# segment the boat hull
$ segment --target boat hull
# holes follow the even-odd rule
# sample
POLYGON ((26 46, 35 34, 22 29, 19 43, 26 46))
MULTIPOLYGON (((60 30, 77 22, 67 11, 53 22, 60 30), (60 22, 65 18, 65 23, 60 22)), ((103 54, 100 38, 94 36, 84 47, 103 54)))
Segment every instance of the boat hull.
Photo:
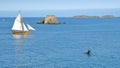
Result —
POLYGON ((14 31, 11 33, 15 34, 26 35, 30 34, 29 33, 29 31, 22 31, 16 32, 14 31))

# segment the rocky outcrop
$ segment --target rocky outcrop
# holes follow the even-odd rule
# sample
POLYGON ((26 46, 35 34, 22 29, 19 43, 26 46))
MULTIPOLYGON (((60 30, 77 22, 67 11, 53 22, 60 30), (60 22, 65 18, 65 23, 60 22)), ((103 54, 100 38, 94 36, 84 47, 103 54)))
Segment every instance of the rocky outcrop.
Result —
POLYGON ((59 23, 56 17, 57 16, 51 15, 47 15, 44 20, 36 22, 38 23, 36 24, 58 24, 59 23))
POLYGON ((101 16, 101 18, 115 18, 115 16, 111 15, 103 15, 105 16, 101 16))
POLYGON ((45 17, 44 24, 58 24, 58 22, 57 18, 53 15, 49 15, 45 17))
POLYGON ((111 15, 98 16, 90 16, 84 15, 80 15, 78 16, 73 16, 73 18, 117 18, 115 16, 111 15))
POLYGON ((89 16, 85 15, 81 15, 79 16, 73 16, 73 18, 99 18, 99 16, 89 16))
POLYGON ((40 21, 38 21, 37 24, 44 24, 44 20, 40 21))

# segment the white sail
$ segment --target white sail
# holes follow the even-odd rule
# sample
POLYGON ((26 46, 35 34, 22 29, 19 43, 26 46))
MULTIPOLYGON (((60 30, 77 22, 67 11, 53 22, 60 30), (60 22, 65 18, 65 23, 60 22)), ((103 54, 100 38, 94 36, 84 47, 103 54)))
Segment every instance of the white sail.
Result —
POLYGON ((33 27, 28 24, 27 25, 28 29, 31 30, 35 30, 33 27))
POLYGON ((13 24, 12 30, 15 30, 22 31, 22 22, 21 24, 22 20, 22 17, 20 13, 19 13, 14 22, 14 26, 13 24))
POLYGON ((23 31, 29 31, 27 27, 26 27, 24 23, 23 24, 23 31))
POLYGON ((22 15, 19 13, 15 20, 14 24, 12 28, 12 30, 21 31, 29 31, 25 25, 22 21, 22 15))

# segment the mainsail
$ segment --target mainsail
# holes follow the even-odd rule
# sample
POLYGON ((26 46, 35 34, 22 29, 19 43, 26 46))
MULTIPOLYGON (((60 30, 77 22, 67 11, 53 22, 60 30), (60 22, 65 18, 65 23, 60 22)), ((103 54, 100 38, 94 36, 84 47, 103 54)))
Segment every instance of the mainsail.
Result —
POLYGON ((29 31, 25 25, 22 20, 22 15, 19 13, 14 22, 14 24, 12 28, 13 31, 29 31))
POLYGON ((35 29, 31 26, 28 24, 27 25, 28 29, 31 30, 35 31, 35 29))

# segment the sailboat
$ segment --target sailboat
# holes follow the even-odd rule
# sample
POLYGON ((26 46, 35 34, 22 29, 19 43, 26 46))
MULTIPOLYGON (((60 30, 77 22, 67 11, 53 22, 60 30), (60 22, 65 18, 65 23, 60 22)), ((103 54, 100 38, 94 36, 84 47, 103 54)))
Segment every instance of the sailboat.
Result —
POLYGON ((14 22, 14 24, 12 28, 12 33, 15 34, 19 34, 28 35, 29 33, 29 28, 30 30, 34 30, 36 29, 32 28, 29 24, 27 29, 27 27, 24 23, 22 19, 22 16, 20 12, 19 12, 17 17, 16 18, 14 22))
POLYGON ((29 30, 28 29, 22 20, 22 16, 20 12, 19 12, 17 17, 16 18, 14 22, 14 24, 12 28, 12 33, 15 34, 27 34, 25 35, 29 34, 29 30))

